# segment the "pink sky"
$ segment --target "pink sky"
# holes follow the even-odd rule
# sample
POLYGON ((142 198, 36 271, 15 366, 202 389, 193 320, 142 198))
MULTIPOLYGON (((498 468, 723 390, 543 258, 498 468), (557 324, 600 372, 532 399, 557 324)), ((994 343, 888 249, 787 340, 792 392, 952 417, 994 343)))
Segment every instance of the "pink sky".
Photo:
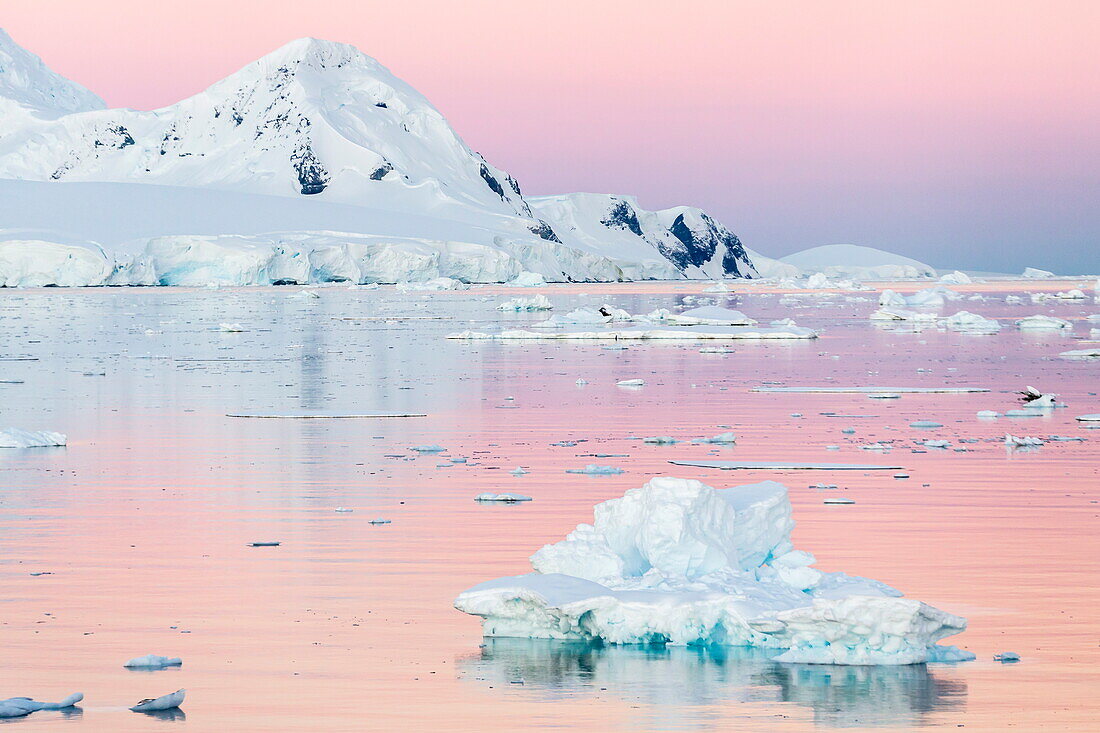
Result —
POLYGON ((1100 2, 707 2, 652 3, 587 0, 550 3, 428 0, 281 2, 190 0, 183 4, 136 0, 6 0, 0 21, 16 41, 38 54, 55 70, 88 86, 114 105, 152 109, 194 93, 294 37, 313 36, 352 43, 385 64, 431 99, 472 147, 517 177, 528 193, 586 190, 637 194, 645 207, 698 204, 718 216, 755 248, 776 255, 819 244, 848 241, 902 252, 937 265, 1018 270, 1026 263, 1066 271, 1100 271, 1100 134, 1100 2))

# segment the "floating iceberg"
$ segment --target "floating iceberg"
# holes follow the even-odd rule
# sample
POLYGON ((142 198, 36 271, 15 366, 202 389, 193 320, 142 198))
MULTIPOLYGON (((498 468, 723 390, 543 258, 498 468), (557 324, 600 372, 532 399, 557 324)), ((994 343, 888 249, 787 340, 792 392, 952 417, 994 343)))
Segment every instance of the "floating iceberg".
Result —
POLYGON ((774 650, 778 661, 841 664, 905 664, 973 659, 973 654, 935 642, 966 629, 966 620, 907 598, 883 583, 840 573, 826 573, 813 568, 814 556, 794 549, 789 538, 793 524, 786 486, 770 481, 718 491, 695 480, 659 477, 619 498, 596 505, 594 524, 581 524, 561 542, 543 547, 531 557, 533 573, 487 581, 460 594, 454 604, 459 610, 482 617, 486 636, 597 640, 614 644, 661 643, 680 645, 754 646, 774 650))
POLYGON ((542 274, 525 270, 520 272, 505 284, 515 287, 539 287, 548 285, 542 274))
POLYGON ((944 275, 939 278, 938 282, 945 284, 962 285, 967 284, 971 284, 973 281, 967 274, 957 270, 944 275))
POLYGON ((45 447, 66 446, 67 438, 64 434, 48 431, 27 431, 15 428, 0 430, 0 448, 24 448, 45 447))
POLYGON ((145 699, 130 708, 131 711, 138 712, 155 712, 174 709, 179 707, 184 701, 186 690, 180 689, 175 692, 151 699, 145 699))
POLYGON ((182 666, 182 659, 178 657, 173 658, 152 654, 148 654, 143 656, 134 658, 126 662, 123 666, 128 668, 149 669, 160 669, 172 666, 182 666))
POLYGON ((1030 267, 1026 267, 1022 274, 1022 278, 1035 279, 1047 279, 1054 278, 1057 276, 1052 272, 1030 267))
POLYGON ((811 248, 781 258, 780 262, 793 265, 803 271, 823 274, 829 277, 847 277, 862 280, 875 280, 931 277, 936 275, 932 267, 916 260, 874 248, 848 244, 834 244, 811 248))
POLYGON ((497 310, 522 312, 527 311, 539 311, 552 310, 553 306, 549 300, 545 295, 539 294, 531 298, 514 298, 506 301, 497 306, 497 310))
POLYGON ((1001 330, 1001 326, 997 321, 964 311, 960 311, 954 315, 944 318, 940 323, 949 330, 984 334, 995 333, 1001 330))
POLYGON ((1039 315, 1030 316, 1016 321, 1017 327, 1022 330, 1049 330, 1072 329, 1072 324, 1068 321, 1047 315, 1037 314, 1039 315))
POLYGON ((72 707, 83 699, 83 693, 75 693, 56 703, 39 702, 27 697, 15 697, 0 701, 0 719, 22 717, 40 710, 60 710, 72 707))

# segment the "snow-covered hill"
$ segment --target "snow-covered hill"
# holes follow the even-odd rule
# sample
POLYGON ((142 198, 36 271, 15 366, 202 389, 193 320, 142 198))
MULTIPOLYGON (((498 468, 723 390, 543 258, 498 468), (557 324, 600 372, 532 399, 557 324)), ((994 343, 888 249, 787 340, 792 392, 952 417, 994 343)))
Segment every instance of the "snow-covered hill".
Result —
POLYGON ((791 265, 806 273, 820 272, 828 276, 854 277, 861 280, 936 277, 936 270, 925 263, 897 254, 869 247, 847 244, 835 244, 815 247, 780 258, 779 262, 791 265))
MULTIPOLYGON (((118 193, 105 184, 154 185, 172 189, 129 194, 160 201, 176 197, 185 209, 197 188, 260 197, 236 199, 239 206, 257 205, 257 212, 236 207, 237 218, 220 216, 224 208, 164 218, 182 227, 139 235, 255 235, 257 227, 249 224, 273 209, 271 196, 295 201, 269 223, 263 233, 338 231, 435 242, 426 245, 440 251, 449 243, 474 244, 502 251, 551 279, 611 279, 752 276, 756 273, 736 236, 701 210, 684 207, 648 213, 629 197, 580 194, 527 201, 516 180, 470 149, 425 98, 373 59, 348 45, 313 39, 295 40, 189 99, 153 112, 106 108, 98 97, 49 70, 40 60, 0 33, 0 175, 12 191, 22 182, 49 182, 49 199, 70 199, 70 205, 54 208, 50 227, 71 238, 109 243, 78 215, 81 195, 90 194, 123 218, 139 213, 134 199, 101 200, 118 193), (367 209, 360 216, 346 211, 327 224, 317 204, 367 209), (99 184, 102 188, 55 195, 53 191, 74 183, 99 184)), ((42 206, 0 210, 0 230, 42 229, 30 212, 42 206)), ((46 189, 26 185, 18 195, 32 198, 46 189)))

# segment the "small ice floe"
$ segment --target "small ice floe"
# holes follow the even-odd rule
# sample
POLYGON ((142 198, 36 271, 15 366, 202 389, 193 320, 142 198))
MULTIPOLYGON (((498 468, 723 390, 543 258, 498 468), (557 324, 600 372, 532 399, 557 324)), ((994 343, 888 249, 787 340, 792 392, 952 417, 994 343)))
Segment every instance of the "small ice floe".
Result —
POLYGON ((730 292, 730 288, 725 284, 720 282, 716 282, 702 289, 702 293, 726 293, 730 292))
POLYGON ((857 470, 861 471, 882 470, 897 470, 904 467, 895 465, 841 464, 834 463, 792 462, 749 462, 715 461, 670 460, 669 463, 675 465, 726 470, 857 470))
POLYGON ((239 323, 221 323, 219 326, 219 331, 229 333, 237 333, 244 332, 245 328, 239 323))
POLYGON ((944 440, 940 440, 929 440, 923 441, 919 444, 929 447, 936 448, 941 448, 945 449, 951 446, 950 441, 944 440))
POLYGON ((160 669, 182 665, 182 659, 178 657, 171 658, 153 654, 149 654, 131 659, 124 664, 125 668, 151 670, 160 669))
POLYGON ((861 450, 884 452, 888 452, 893 449, 891 445, 879 442, 868 444, 859 446, 861 450))
POLYGON ((662 445, 671 445, 680 442, 680 441, 670 436, 651 436, 643 438, 643 443, 662 445))
POLYGON ((771 321, 769 325, 776 327, 787 327, 796 326, 796 322, 790 318, 784 318, 771 321))
POLYGON ((578 378, 575 383, 578 386, 583 386, 588 384, 589 383, 587 379, 582 378, 578 378))
POLYGON ((319 299, 320 295, 314 291, 310 290, 301 290, 288 296, 289 299, 297 299, 302 300, 319 299))
POLYGON ((934 429, 944 427, 941 423, 929 420, 919 420, 911 423, 908 427, 920 429, 934 429))
POLYGON ((40 710, 61 710, 73 707, 83 699, 83 693, 75 693, 56 703, 40 702, 27 697, 15 697, 0 701, 0 719, 23 717, 40 710))
POLYGON ((281 545, 281 542, 277 541, 260 541, 248 543, 248 546, 253 547, 276 547, 281 545))
POLYGON ((510 472, 513 476, 520 476, 528 474, 528 471, 521 467, 517 467, 510 472))
POLYGON ((1044 394, 1032 386, 1028 385, 1023 391, 1019 392, 1022 401, 1028 408, 1038 408, 1055 407, 1054 398, 1058 396, 1055 394, 1044 394))
POLYGON ((16 428, 0 429, 0 448, 28 448, 65 446, 67 442, 66 435, 50 431, 27 431, 16 428))
MULTIPOLYGON (((510 330, 492 333, 469 330, 447 334, 446 339, 471 340, 526 341, 553 340, 580 341, 710 341, 755 340, 797 340, 818 338, 817 331, 802 327, 716 326, 686 327, 656 328, 632 327, 582 331, 510 330)), ((552 319, 537 325, 541 328, 554 326, 552 319)))
POLYGON ((1015 304, 1023 302, 1022 297, 1012 294, 1010 294, 1005 297, 1005 302, 1009 304, 1015 304))
POLYGON ((149 698, 142 700, 130 708, 131 711, 138 712, 155 712, 169 710, 177 708, 184 702, 186 690, 180 689, 173 693, 168 694, 155 698, 149 698))
POLYGON ((489 502, 512 503, 532 501, 532 497, 514 493, 503 493, 499 494, 491 493, 481 493, 475 497, 474 501, 484 503, 489 502))
POLYGON ((1052 297, 1056 299, 1065 300, 1083 300, 1087 298, 1084 292, 1078 289, 1073 289, 1066 291, 1062 291, 1055 293, 1052 297))
POLYGON ((823 504, 830 505, 848 505, 857 503, 853 499, 845 497, 828 497, 823 500, 823 504))
POLYGON ((977 412, 977 417, 980 419, 995 419, 1000 417, 1000 413, 990 410, 982 410, 977 412))
POLYGON ((707 346, 708 347, 703 347, 698 350, 700 354, 726 354, 735 353, 730 349, 725 347, 707 346))
POLYGON ((933 313, 922 313, 892 306, 882 307, 872 313, 869 318, 874 321, 903 321, 914 322, 920 324, 933 325, 937 320, 937 316, 933 313))
POLYGON ((894 474, 893 478, 898 479, 907 479, 911 476, 907 473, 897 473, 895 474, 894 474))
POLYGON ((1059 353, 1059 358, 1074 360, 1090 360, 1100 358, 1100 348, 1088 348, 1090 349, 1072 350, 1059 353))
POLYGON ((710 444, 727 445, 736 443, 736 436, 731 432, 725 432, 709 438, 697 438, 692 441, 693 443, 704 444, 710 444))
POLYGON ((978 334, 991 334, 1001 331, 1001 324, 994 320, 965 311, 960 311, 953 315, 945 318, 939 323, 949 330, 978 334))
POLYGON ((1086 422, 1100 422, 1100 413, 1093 414, 1088 414, 1077 416, 1076 419, 1077 421, 1086 422))
POLYGON ((336 507, 334 510, 335 513, 350 513, 354 512, 354 509, 345 507, 336 507))
POLYGON ((640 387, 645 385, 644 379, 631 379, 621 380, 617 382, 617 386, 624 387, 640 387))
POLYGON ((552 310, 553 306, 547 297, 541 294, 538 294, 530 298, 523 298, 519 297, 508 300, 497 306, 497 310, 505 311, 524 312, 545 311, 552 310))
POLYGON ((593 464, 589 464, 581 469, 566 469, 566 473, 574 474, 593 475, 616 475, 624 473, 623 469, 611 466, 604 466, 593 464))
POLYGON ((1015 663, 1021 660, 1020 654, 1010 651, 994 654, 993 660, 1003 663, 1015 663))
POLYGON ((1044 445, 1044 440, 1029 436, 1014 436, 1010 434, 1005 434, 1004 439, 1005 445, 1011 448, 1016 447, 1034 447, 1044 445))
POLYGON ((900 399, 900 394, 896 393, 871 393, 866 396, 871 399, 900 399))
POLYGON ((411 446, 408 449, 419 453, 440 453, 446 450, 444 447, 434 444, 425 444, 427 445, 411 446))
POLYGON ((1023 318, 1015 322, 1017 327, 1022 330, 1051 330, 1072 329, 1072 323, 1063 319, 1045 315, 1039 314, 1023 318))
POLYGON ((653 323, 680 325, 744 326, 755 325, 757 321, 747 316, 742 311, 716 306, 703 306, 683 311, 678 314, 672 312, 667 309, 657 309, 644 316, 644 320, 653 323))
POLYGON ((368 523, 372 525, 383 525, 392 524, 391 520, 382 517, 378 517, 368 521, 368 523))

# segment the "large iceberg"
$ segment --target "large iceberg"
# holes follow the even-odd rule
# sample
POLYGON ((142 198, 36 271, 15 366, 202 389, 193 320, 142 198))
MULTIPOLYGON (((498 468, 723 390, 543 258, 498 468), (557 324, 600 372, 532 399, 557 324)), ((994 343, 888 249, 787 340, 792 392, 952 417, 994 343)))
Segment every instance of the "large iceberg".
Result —
POLYGON ((775 651, 777 661, 840 664, 905 664, 973 659, 969 652, 935 643, 966 628, 966 620, 917 601, 878 581, 814 569, 814 555, 794 549, 789 536, 794 525, 786 487, 772 480, 718 491, 696 480, 658 477, 618 498, 596 505, 594 524, 581 524, 562 541, 544 547, 530 557, 534 573, 495 579, 467 589, 455 599, 456 609, 482 617, 485 636, 594 640, 615 644, 645 644, 754 646, 775 651))
POLYGON ((925 263, 897 254, 873 248, 849 244, 836 244, 815 247, 780 258, 780 262, 788 264, 808 273, 822 273, 829 277, 847 277, 864 280, 901 279, 935 277, 936 270, 925 263))

